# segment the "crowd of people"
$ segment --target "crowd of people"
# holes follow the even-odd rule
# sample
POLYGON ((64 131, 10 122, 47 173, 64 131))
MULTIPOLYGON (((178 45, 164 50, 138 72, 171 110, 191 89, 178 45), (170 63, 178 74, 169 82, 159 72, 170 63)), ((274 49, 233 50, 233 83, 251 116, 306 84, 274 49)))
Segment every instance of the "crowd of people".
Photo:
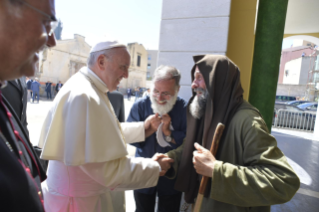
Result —
MULTIPOLYGON (((54 0, 2 0, 0 4, 0 30, 0 53, 1 59, 0 82, 0 182, 1 210, 14 212, 19 211, 68 211, 72 212, 97 211, 125 211, 124 190, 133 190, 137 212, 154 211, 156 195, 158 199, 158 211, 179 211, 181 199, 191 209, 194 205, 202 177, 208 177, 208 182, 200 209, 201 212, 212 211, 270 211, 270 205, 285 203, 291 199, 299 188, 300 180, 277 145, 276 139, 271 135, 259 111, 243 99, 243 91, 240 81, 240 70, 227 56, 211 55, 198 55, 193 57, 194 65, 189 68, 192 79, 192 96, 188 101, 178 96, 181 75, 179 70, 171 66, 161 66, 156 69, 148 95, 137 98, 125 123, 124 117, 122 94, 114 93, 121 79, 129 77, 130 56, 125 45, 116 42, 102 41, 92 47, 86 66, 74 75, 62 86, 61 82, 57 83, 56 88, 57 93, 42 127, 38 147, 33 147, 29 139, 25 114, 26 110, 27 93, 39 102, 39 88, 40 84, 36 77, 29 87, 25 77, 33 77, 38 60, 38 52, 46 46, 53 47, 56 43, 52 27, 56 21, 54 0), (222 123, 226 126, 216 156, 209 151, 217 124, 222 123), (127 144, 135 145, 137 149, 135 157, 129 157, 126 148, 127 144)), ((52 83, 47 81, 45 91, 50 94, 52 83)))

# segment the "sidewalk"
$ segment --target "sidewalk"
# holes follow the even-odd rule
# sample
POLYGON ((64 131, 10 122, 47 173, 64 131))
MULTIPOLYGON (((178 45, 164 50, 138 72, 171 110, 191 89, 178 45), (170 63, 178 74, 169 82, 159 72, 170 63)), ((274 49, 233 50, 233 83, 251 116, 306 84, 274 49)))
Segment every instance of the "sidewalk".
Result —
POLYGON ((319 137, 314 135, 314 133, 309 131, 305 131, 289 129, 277 128, 272 128, 271 132, 276 132, 285 134, 298 137, 305 139, 307 139, 315 141, 319 141, 319 137))
MULTIPOLYGON (((42 126, 44 121, 52 105, 52 102, 42 98, 39 103, 28 103, 27 108, 27 115, 28 127, 30 135, 30 139, 33 144, 37 146, 42 126)), ((319 137, 314 135, 312 132, 308 132, 296 130, 292 130, 279 128, 272 128, 272 133, 279 133, 283 135, 280 137, 286 137, 286 140, 277 140, 279 144, 287 143, 296 145, 296 142, 302 143, 302 147, 309 143, 303 143, 304 139, 308 139, 317 142, 319 141, 319 137)), ((134 198, 133 191, 125 191, 126 203, 126 212, 135 212, 135 203, 134 198)), ((127 120, 130 110, 134 103, 135 98, 131 98, 130 102, 125 96, 124 102, 125 104, 125 116, 127 120)), ((135 156, 135 147, 127 144, 127 149, 130 156, 135 156)), ((307 190, 318 192, 317 188, 308 187, 310 188, 301 188, 307 190)), ((299 193, 295 198, 297 202, 301 198, 299 193)), ((288 148, 288 150, 284 149, 287 153, 295 149, 288 148)), ((317 175, 313 174, 313 179, 316 179, 317 175)), ((297 147, 299 152, 303 148, 297 147)), ((308 196, 302 197, 303 198, 313 198, 308 196)), ((301 164, 302 168, 306 166, 301 164)), ((275 210, 276 212, 283 210, 275 210)), ((302 158, 298 156, 297 158, 302 158)), ((317 169, 313 172, 315 173, 317 169)), ((308 172, 311 173, 311 170, 308 172)), ((317 155, 317 153, 314 154, 317 155)))

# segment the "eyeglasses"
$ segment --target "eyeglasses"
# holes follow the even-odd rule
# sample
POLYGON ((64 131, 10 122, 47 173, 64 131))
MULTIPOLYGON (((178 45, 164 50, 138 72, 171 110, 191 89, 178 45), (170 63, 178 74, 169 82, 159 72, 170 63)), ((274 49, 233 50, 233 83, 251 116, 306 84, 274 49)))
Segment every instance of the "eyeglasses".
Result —
POLYGON ((171 95, 167 92, 160 93, 156 90, 153 91, 153 96, 155 97, 159 97, 160 96, 167 99, 172 97, 172 95, 171 95))
POLYGON ((46 29, 48 27, 50 27, 50 31, 48 32, 48 36, 51 36, 58 25, 58 22, 55 16, 51 16, 44 12, 38 9, 26 2, 22 0, 20 2, 24 4, 35 11, 46 17, 47 17, 47 22, 45 23, 50 23, 46 25, 46 29))

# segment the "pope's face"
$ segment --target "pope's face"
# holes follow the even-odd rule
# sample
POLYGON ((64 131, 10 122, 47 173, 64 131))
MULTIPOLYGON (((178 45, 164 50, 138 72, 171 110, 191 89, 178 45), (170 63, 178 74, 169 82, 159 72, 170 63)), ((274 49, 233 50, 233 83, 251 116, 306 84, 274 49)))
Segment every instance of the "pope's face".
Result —
MULTIPOLYGON (((47 36, 51 29, 50 20, 44 15, 31 8, 21 1, 16 1, 2 0, 0 3, 0 32, 0 44, 1 48, 0 51, 1 65, 0 80, 9 80, 21 77, 23 75, 32 76, 37 68, 38 60, 38 52, 42 50, 46 45, 50 47, 55 46, 55 40, 54 35, 47 36)), ((55 11, 54 0, 23 0, 28 4, 37 9, 50 16, 55 16, 55 11)))
POLYGON ((109 59, 105 57, 107 63, 106 70, 104 80, 109 90, 112 91, 116 90, 120 82, 123 78, 128 78, 128 71, 130 63, 130 56, 126 48, 116 48, 115 47, 113 56, 109 59))
POLYGON ((193 81, 191 86, 193 90, 197 90, 197 95, 203 95, 206 90, 206 86, 203 76, 199 70, 197 66, 196 67, 194 74, 194 81, 193 81))

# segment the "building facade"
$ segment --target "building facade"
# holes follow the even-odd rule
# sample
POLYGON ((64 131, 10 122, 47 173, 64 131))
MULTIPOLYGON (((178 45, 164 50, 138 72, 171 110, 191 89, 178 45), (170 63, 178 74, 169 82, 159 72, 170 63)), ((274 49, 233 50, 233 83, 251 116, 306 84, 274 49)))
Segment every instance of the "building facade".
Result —
POLYGON ((297 47, 292 47, 287 49, 283 49, 282 51, 281 58, 279 74, 278 80, 278 84, 283 84, 283 82, 285 71, 285 67, 287 62, 303 57, 302 56, 304 53, 304 56, 308 56, 314 51, 308 46, 295 46, 297 47))
POLYGON ((79 71, 79 69, 86 65, 87 60, 91 47, 90 45, 85 42, 85 37, 75 34, 73 39, 62 40, 58 40, 56 46, 52 48, 46 48, 40 56, 39 65, 39 70, 36 74, 42 84, 46 82, 50 81, 55 84, 60 81, 64 84, 72 75, 79 71))
POLYGON ((157 62, 158 54, 158 50, 147 50, 148 56, 147 64, 148 62, 147 67, 147 77, 146 75, 147 80, 151 80, 153 76, 155 70, 160 64, 158 66, 157 62))
POLYGON ((148 54, 145 48, 142 44, 134 43, 130 43, 126 46, 130 54, 131 58, 131 63, 129 69, 129 78, 127 79, 122 79, 122 80, 119 85, 119 89, 123 94, 127 90, 125 89, 130 88, 134 89, 138 87, 146 87, 147 64, 147 60, 148 54))

